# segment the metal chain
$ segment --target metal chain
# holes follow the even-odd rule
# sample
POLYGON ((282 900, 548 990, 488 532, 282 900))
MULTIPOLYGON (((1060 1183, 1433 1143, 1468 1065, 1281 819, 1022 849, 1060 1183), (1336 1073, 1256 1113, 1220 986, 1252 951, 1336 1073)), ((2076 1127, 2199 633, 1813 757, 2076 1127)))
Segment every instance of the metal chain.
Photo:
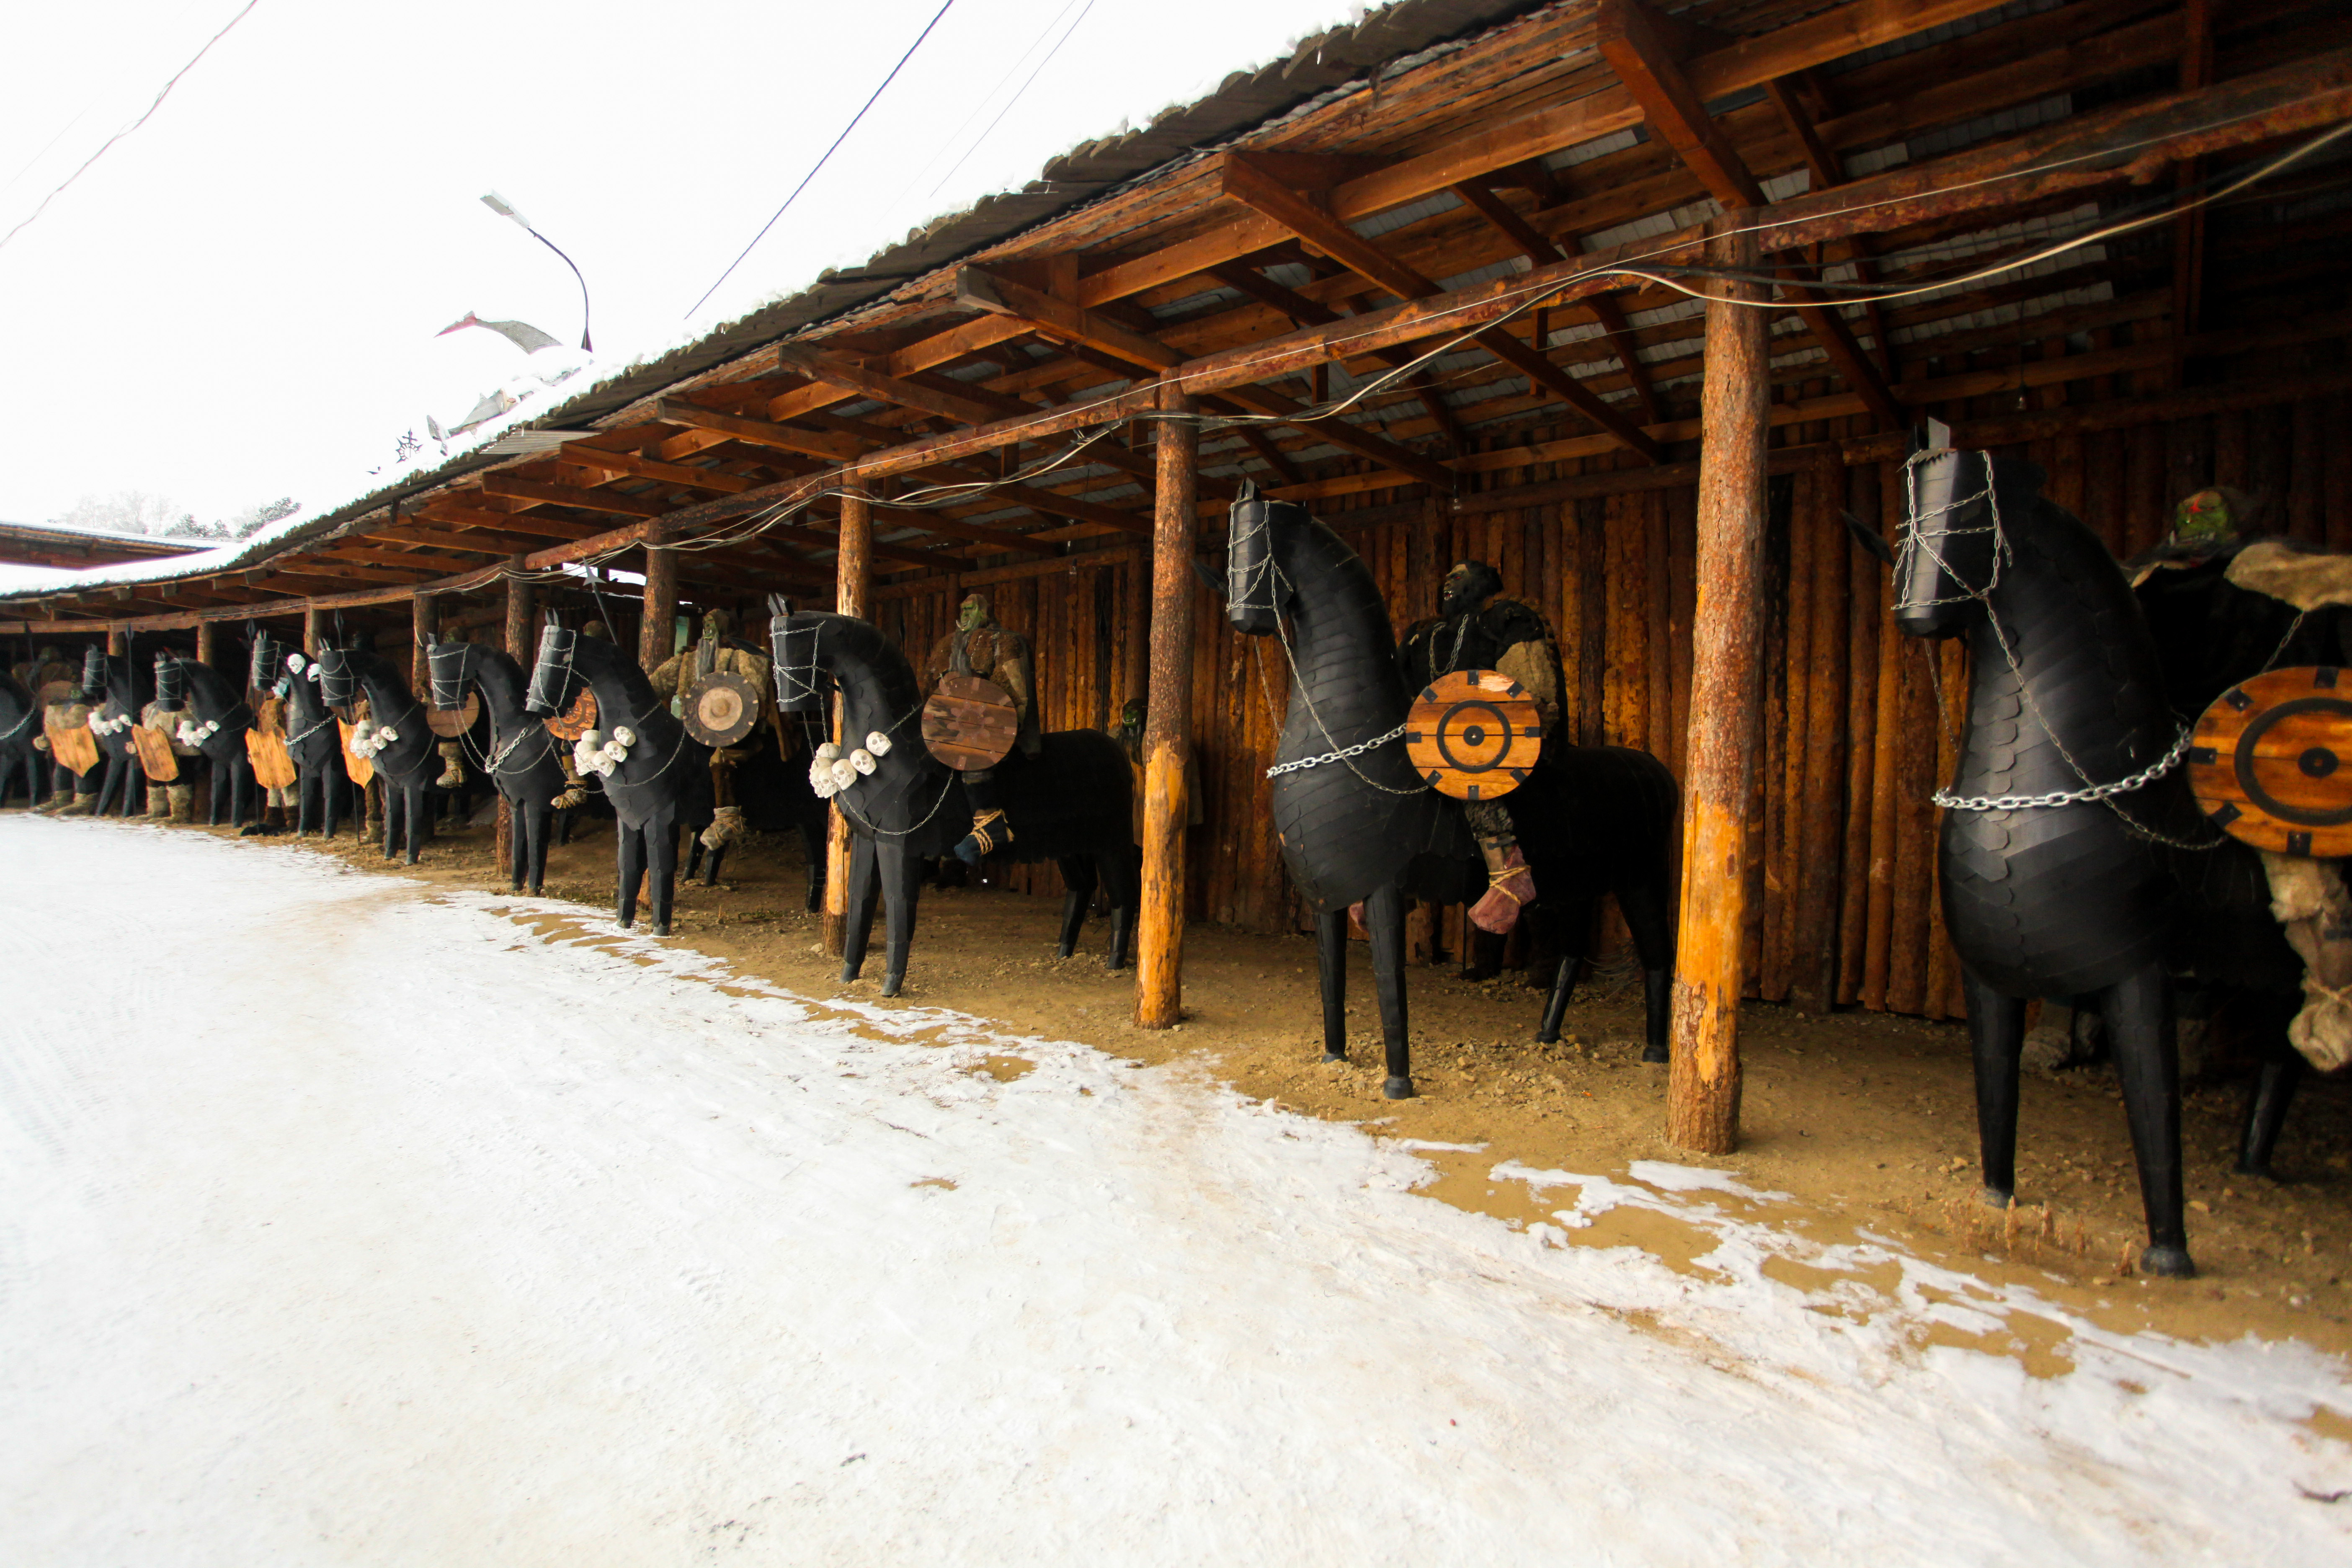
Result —
MULTIPOLYGON (((1360 783, 1381 793, 1402 796, 1418 795, 1427 790, 1425 784, 1402 789, 1374 781, 1354 765, 1353 758, 1402 737, 1410 718, 1382 736, 1348 747, 1340 747, 1321 718, 1298 668, 1283 616, 1277 607, 1275 617, 1276 634, 1291 673, 1292 691, 1304 706, 1332 752, 1266 769, 1266 777, 1335 762, 1340 762, 1360 783)), ((1294 588, 1268 549, 1265 569, 1273 573, 1286 596, 1294 588)))
POLYGON ((2137 773, 2111 783, 2079 789, 2053 791, 2033 795, 1958 796, 1947 790, 1938 790, 1930 797, 1934 805, 1949 809, 1976 811, 2010 810, 2102 801, 2145 787, 2178 765, 2187 752, 2193 738, 2192 731, 2183 730, 2167 755, 2137 773))
MULTIPOLYGON (((1270 778, 1291 772, 1309 769, 1333 762, 1347 762, 1398 739, 1405 731, 1407 722, 1402 721, 1394 729, 1376 738, 1328 752, 1278 764, 1265 769, 1265 776, 1270 778)), ((1389 792, 1402 794, 1418 794, 1419 790, 1389 792)), ((1360 771, 1349 769, 1362 778, 1360 771)))
MULTIPOLYGON (((1991 454, 1983 452, 1985 489, 1935 510, 1937 516, 1984 500, 1991 521, 1981 529, 1940 531, 1939 538, 1966 533, 1990 533, 1994 543, 1992 576, 1981 589, 1967 583, 1920 532, 1916 473, 1923 463, 1956 451, 1933 449, 1913 454, 1904 464, 1906 504, 1903 547, 1926 551, 1943 575, 1962 590, 1958 595, 1930 601, 1903 601, 1899 606, 1976 601, 1983 605, 1990 629, 2017 684, 2021 703, 2084 787, 2034 795, 1959 797, 1944 789, 1931 795, 1931 803, 1948 809, 1984 811, 2093 803, 2105 804, 2131 833, 2148 841, 2186 851, 2207 851, 2220 847, 2228 837, 2217 830, 2211 841, 2201 843, 2172 837, 2133 818, 2112 797, 2147 786, 2179 764, 2189 747, 2192 733, 2185 725, 2167 755, 2128 778, 2094 785, 2088 770, 2074 757, 2041 709, 1991 599, 2004 563, 2013 557, 2000 509, 1991 454)), ((1932 664, 1939 710, 1943 704, 1940 667, 1932 664)))

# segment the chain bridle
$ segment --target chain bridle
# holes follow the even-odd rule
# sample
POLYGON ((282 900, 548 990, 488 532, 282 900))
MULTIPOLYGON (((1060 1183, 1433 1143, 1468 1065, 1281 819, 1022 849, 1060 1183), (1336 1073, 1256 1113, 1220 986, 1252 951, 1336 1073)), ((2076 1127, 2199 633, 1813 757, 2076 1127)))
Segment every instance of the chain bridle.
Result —
MULTIPOLYGON (((1962 496, 1956 473, 1950 499, 1923 507, 1922 470, 1942 459, 1958 467, 1969 453, 1958 448, 1934 447, 1913 453, 1905 462, 1906 515, 1897 543, 1895 568, 1898 584, 1895 612, 1969 602, 1980 605, 1993 640, 2015 680, 2021 700, 2081 785, 2032 795, 1959 795, 1948 787, 1935 791, 1930 801, 1943 809, 1977 812, 2003 811, 2089 804, 2105 805, 2135 836, 2174 848, 2202 851, 2219 847, 2226 835, 2203 843, 2175 838, 2140 822, 2124 810, 2115 798, 2148 786, 2179 766, 2190 748, 2192 731, 2182 724, 2168 752, 2147 766, 2121 779, 2097 783, 2067 745, 2035 699, 2009 629, 2003 625, 1994 601, 2005 569, 2013 563, 2014 552, 2000 510, 1994 459, 1990 452, 1975 452, 1982 463, 1983 489, 1962 496), (1936 542, 1975 535, 1990 536, 1990 570, 1982 586, 1972 584, 1955 569, 1936 542), (1935 563, 1940 580, 1959 591, 1927 600, 1912 597, 1917 556, 1922 551, 1935 563), (1922 529, 1920 523, 1929 518, 1948 519, 1981 501, 1989 521, 1981 527, 1922 529)), ((1949 730, 1949 710, 1939 662, 1929 661, 1940 722, 1949 730)))

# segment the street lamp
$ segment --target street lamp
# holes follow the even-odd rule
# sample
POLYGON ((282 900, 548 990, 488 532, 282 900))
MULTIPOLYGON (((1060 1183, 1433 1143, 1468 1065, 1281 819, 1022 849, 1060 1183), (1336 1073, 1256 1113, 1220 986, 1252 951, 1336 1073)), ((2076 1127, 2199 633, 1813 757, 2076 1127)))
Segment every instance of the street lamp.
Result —
POLYGON ((513 221, 559 256, 573 272, 583 292, 583 326, 581 346, 583 353, 593 353, 590 338, 588 292, 583 277, 570 258, 532 226, 525 217, 507 200, 493 191, 478 198, 495 213, 513 221))

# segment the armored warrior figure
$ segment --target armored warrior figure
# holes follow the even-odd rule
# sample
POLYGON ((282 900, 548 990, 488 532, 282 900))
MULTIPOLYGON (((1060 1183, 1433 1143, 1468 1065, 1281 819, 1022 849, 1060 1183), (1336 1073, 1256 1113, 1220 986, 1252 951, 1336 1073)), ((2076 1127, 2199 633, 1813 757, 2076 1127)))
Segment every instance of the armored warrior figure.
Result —
MULTIPOLYGON (((1561 681, 1559 654, 1548 625, 1533 606, 1501 595, 1502 580, 1496 569, 1481 561, 1455 563, 1443 580, 1438 616, 1412 626, 1399 642, 1399 666, 1409 692, 1417 692, 1443 675, 1463 670, 1493 669, 1515 680, 1536 704, 1547 737, 1559 719, 1561 681)), ((1470 910, 1469 919, 1481 929, 1498 935, 1513 929, 1522 907, 1535 899, 1537 890, 1513 828, 1506 802, 1500 799, 1466 802, 1464 809, 1489 873, 1489 889, 1470 910)))
MULTIPOLYGON (((927 663, 925 694, 927 700, 948 674, 970 676, 987 680, 1003 691, 1014 708, 1018 722, 1015 747, 1025 759, 1036 757, 1043 743, 1034 705, 1032 654, 1026 640, 995 622, 985 595, 974 593, 961 601, 956 630, 937 642, 927 663)), ((971 831, 954 847, 958 858, 971 865, 1012 842, 1013 835, 998 799, 992 767, 963 771, 961 775, 973 816, 971 831)))
POLYGON ((736 842, 744 831, 744 810, 736 799, 733 780, 736 768, 749 755, 751 743, 763 729, 774 737, 781 755, 786 738, 777 718, 768 656, 730 637, 735 619, 728 610, 713 607, 703 616, 698 641, 659 665, 649 676, 654 690, 677 709, 702 679, 719 671, 740 676, 760 694, 759 714, 751 731, 735 743, 713 749, 709 764, 714 803, 714 821, 699 837, 705 849, 719 851, 736 842))

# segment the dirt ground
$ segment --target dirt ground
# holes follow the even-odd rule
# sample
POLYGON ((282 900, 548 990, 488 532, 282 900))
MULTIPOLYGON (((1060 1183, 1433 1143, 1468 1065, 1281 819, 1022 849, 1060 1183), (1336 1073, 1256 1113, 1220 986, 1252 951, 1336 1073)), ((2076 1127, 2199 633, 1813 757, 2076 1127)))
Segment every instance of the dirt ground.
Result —
MULTIPOLYGON (((1705 1163, 1793 1198, 1770 1214, 1824 1243, 1867 1234, 1989 1279, 2027 1282, 2068 1309, 2120 1331, 2151 1329, 2198 1340, 2297 1339, 2338 1354, 2352 1352, 2352 1082, 2305 1079, 2281 1143, 2275 1183, 2231 1172, 2244 1083, 2195 1082, 2184 1097, 2184 1135, 2194 1281, 2149 1280, 2130 1270, 2145 1235, 2117 1088, 2104 1066, 2027 1074, 2015 1207, 2004 1214, 1979 1204, 1971 1077, 1965 1027, 1854 1011, 1818 1019, 1759 1003, 1744 1010, 1742 1146, 1724 1159, 1690 1162, 1664 1140, 1665 1068, 1641 1063, 1639 982, 1589 984, 1570 1007, 1561 1044, 1533 1043, 1542 999, 1517 973, 1478 984, 1460 981, 1451 964, 1411 973, 1415 1100, 1384 1101, 1369 956, 1359 944, 1350 971, 1353 1062, 1323 1064, 1312 939, 1194 927, 1186 933, 1184 1023, 1167 1032, 1132 1026, 1130 975, 1105 971, 1106 924, 1090 921, 1076 957, 1054 955, 1059 901, 977 886, 926 890, 901 1005, 948 1007, 1148 1063, 1190 1058, 1246 1096, 1390 1136, 1479 1147, 1475 1152, 1432 1152, 1442 1173, 1426 1194, 1518 1223, 1542 1217, 1529 1189, 1486 1175, 1498 1161, 1619 1176, 1634 1159, 1705 1163)), ((806 875, 796 835, 758 835, 730 856, 722 886, 681 885, 673 939, 811 997, 878 1001, 879 931, 867 977, 845 985, 822 951, 819 917, 803 913, 806 875)), ((341 837, 327 850, 359 866, 499 893, 489 828, 437 837, 413 871, 341 837)), ((546 893, 609 910, 614 883, 613 825, 602 821, 551 854, 546 893)), ((1685 1268, 1700 1239, 1663 1233, 1626 1237, 1685 1268)), ((1991 1347, 2034 1361, 2037 1346, 1991 1347)))

